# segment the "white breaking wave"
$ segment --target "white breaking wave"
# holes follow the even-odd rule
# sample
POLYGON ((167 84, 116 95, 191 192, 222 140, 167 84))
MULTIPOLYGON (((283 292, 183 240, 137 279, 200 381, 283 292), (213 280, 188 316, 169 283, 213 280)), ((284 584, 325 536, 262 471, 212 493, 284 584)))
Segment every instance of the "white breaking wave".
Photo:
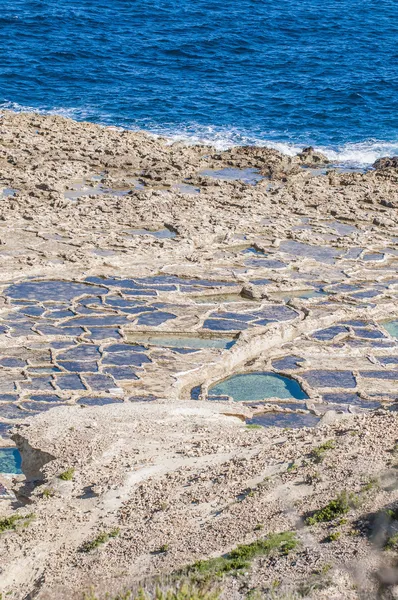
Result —
MULTIPOLYGON (((339 146, 324 146, 304 142, 298 143, 277 140, 278 132, 273 131, 266 133, 262 136, 252 135, 247 131, 234 128, 207 126, 195 123, 191 123, 178 127, 173 124, 159 125, 145 120, 133 125, 130 129, 135 130, 143 130, 156 135, 167 137, 171 143, 180 142, 191 145, 198 144, 209 145, 221 151, 237 146, 252 145, 273 148, 289 156, 293 156, 302 151, 304 147, 311 145, 318 151, 326 155, 333 165, 353 169, 370 167, 378 158, 398 155, 398 139, 390 141, 385 141, 373 139, 356 143, 349 143, 339 146)), ((18 112, 35 112, 41 114, 53 114, 79 120, 94 120, 102 125, 111 126, 105 114, 98 118, 96 108, 54 108, 50 110, 28 106, 24 106, 11 102, 0 104, 0 109, 6 109, 18 112)))

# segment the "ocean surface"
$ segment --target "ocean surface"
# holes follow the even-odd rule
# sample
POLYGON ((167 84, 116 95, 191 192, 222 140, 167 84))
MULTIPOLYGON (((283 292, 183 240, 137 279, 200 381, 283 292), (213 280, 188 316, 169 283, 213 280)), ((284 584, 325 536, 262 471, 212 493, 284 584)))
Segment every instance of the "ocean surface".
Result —
POLYGON ((0 13, 0 107, 54 112, 74 118, 135 129, 139 128, 181 139, 211 142, 222 148, 237 144, 271 145, 291 154, 308 144, 324 150, 335 163, 361 166, 370 164, 380 156, 398 154, 398 6, 396 0, 232 0, 225 2, 201 0, 1 0, 0 13))

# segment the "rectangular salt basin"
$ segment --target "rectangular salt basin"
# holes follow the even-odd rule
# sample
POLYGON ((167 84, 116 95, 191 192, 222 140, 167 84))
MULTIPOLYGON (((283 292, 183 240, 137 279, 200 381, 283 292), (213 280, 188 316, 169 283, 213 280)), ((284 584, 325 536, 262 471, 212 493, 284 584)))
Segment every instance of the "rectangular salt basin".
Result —
POLYGON ((275 300, 280 300, 287 301, 294 298, 309 299, 314 298, 327 297, 328 293, 321 290, 308 289, 306 290, 294 290, 282 292, 276 292, 268 294, 271 298, 275 300))
POLYGON ((387 332, 393 337, 398 338, 398 320, 392 320, 387 322, 383 322, 382 325, 387 332))
POLYGON ((213 348, 229 349, 235 344, 236 340, 231 336, 216 336, 218 337, 192 335, 192 336, 185 334, 180 335, 172 334, 159 334, 137 333, 128 336, 128 342, 135 342, 162 347, 179 348, 194 348, 198 349, 213 348))
POLYGON ((252 303, 257 301, 251 298, 244 297, 239 294, 235 293, 236 294, 220 294, 196 296, 191 296, 191 299, 200 304, 210 304, 233 303, 252 303))

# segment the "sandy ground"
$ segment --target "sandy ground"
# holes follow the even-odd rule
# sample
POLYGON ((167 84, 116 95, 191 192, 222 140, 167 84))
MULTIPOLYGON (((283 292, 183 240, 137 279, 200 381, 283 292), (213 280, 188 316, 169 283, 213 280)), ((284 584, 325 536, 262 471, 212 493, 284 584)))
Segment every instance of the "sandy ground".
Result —
POLYGON ((398 173, 395 161, 381 161, 368 173, 347 173, 329 167, 324 157, 309 150, 292 158, 266 148, 235 148, 221 153, 208 146, 188 146, 152 136, 53 117, 5 112, 0 115, 0 430, 2 447, 17 445, 21 452, 23 476, 0 475, 8 494, 0 499, 0 517, 34 515, 25 526, 1 534, 0 592, 16 599, 80 598, 92 585, 102 596, 159 576, 165 579, 196 560, 223 555, 235 547, 277 532, 296 531, 299 547, 291 554, 257 557, 248 569, 219 581, 223 598, 240 599, 252 594, 273 598, 395 598, 396 551, 385 547, 397 524, 393 513, 396 504, 398 349, 394 323, 398 318, 398 173), (295 382, 303 395, 294 398, 270 393, 237 401, 224 393, 215 397, 211 386, 232 375, 267 372, 295 382), (352 496, 345 514, 329 522, 309 525, 306 518, 345 491, 352 496), (118 534, 88 553, 83 551, 86 543, 117 528, 118 534), (58 476, 69 469, 75 469, 66 482, 58 476), (320 454, 313 450, 332 440, 320 454))

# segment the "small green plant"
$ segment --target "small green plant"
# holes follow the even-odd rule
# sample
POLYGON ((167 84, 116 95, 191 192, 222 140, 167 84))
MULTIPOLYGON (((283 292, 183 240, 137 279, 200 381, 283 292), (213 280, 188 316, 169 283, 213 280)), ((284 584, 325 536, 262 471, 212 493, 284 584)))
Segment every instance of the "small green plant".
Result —
POLYGON ((358 506, 359 499, 355 494, 342 491, 335 499, 331 501, 323 508, 316 511, 310 516, 306 518, 306 525, 314 525, 318 523, 332 521, 341 515, 343 515, 349 512, 350 508, 358 506))
POLYGON ((84 543, 82 547, 81 546, 81 551, 86 553, 90 552, 109 541, 110 539, 118 536, 120 532, 120 528, 116 528, 108 532, 102 532, 93 540, 84 543))
POLYGON ((385 544, 385 549, 398 551, 398 533, 396 533, 388 538, 385 544))
POLYGON ((313 458, 314 462, 319 464, 320 463, 324 460, 325 454, 328 450, 334 449, 336 445, 334 440, 328 440, 319 446, 313 449, 311 453, 311 457, 313 458))
POLYGON ((371 477, 363 486, 362 491, 365 492, 366 492, 379 489, 380 485, 379 480, 375 477, 371 477))
POLYGON ((245 600, 262 600, 263 596, 259 589, 255 588, 253 588, 247 592, 245 600))
POLYGON ((286 472, 289 473, 293 471, 297 470, 298 466, 295 462, 291 462, 287 468, 286 472))
POLYGON ((264 526, 263 524, 259 523, 254 527, 254 531, 259 531, 263 530, 264 526))
POLYGON ((325 563, 321 568, 316 570, 315 573, 315 574, 320 575, 325 575, 332 569, 332 565, 329 563, 325 563))
POLYGON ((158 552, 163 553, 167 553, 169 549, 169 544, 165 543, 167 544, 163 544, 159 549, 158 552))
POLYGON ((246 424, 246 429, 262 429, 264 428, 260 425, 256 424, 246 424))
POLYGON ((336 541, 341 537, 341 533, 337 531, 331 533, 330 534, 326 539, 327 542, 331 542, 336 541))
POLYGON ((307 485, 312 485, 314 484, 322 481, 322 478, 319 472, 320 471, 314 471, 314 472, 307 475, 305 481, 307 485))
POLYGON ((63 481, 71 481, 73 478, 75 471, 75 469, 74 468, 70 468, 60 474, 59 475, 58 477, 63 481))
POLYGON ((249 568, 252 560, 258 556, 267 555, 286 555, 297 548, 299 543, 294 532, 287 531, 282 533, 271 534, 265 538, 257 540, 249 544, 240 545, 223 556, 199 561, 188 567, 178 574, 188 576, 191 581, 195 583, 200 583, 212 581, 216 578, 226 575, 236 575, 238 572, 249 568))
POLYGON ((0 533, 3 533, 7 531, 14 531, 20 527, 22 528, 28 526, 34 518, 34 514, 31 513, 25 516, 17 514, 8 517, 4 517, 0 519, 0 533))
POLYGON ((50 488, 45 488, 42 493, 42 497, 48 499, 54 496, 55 494, 55 493, 54 489, 50 488))

